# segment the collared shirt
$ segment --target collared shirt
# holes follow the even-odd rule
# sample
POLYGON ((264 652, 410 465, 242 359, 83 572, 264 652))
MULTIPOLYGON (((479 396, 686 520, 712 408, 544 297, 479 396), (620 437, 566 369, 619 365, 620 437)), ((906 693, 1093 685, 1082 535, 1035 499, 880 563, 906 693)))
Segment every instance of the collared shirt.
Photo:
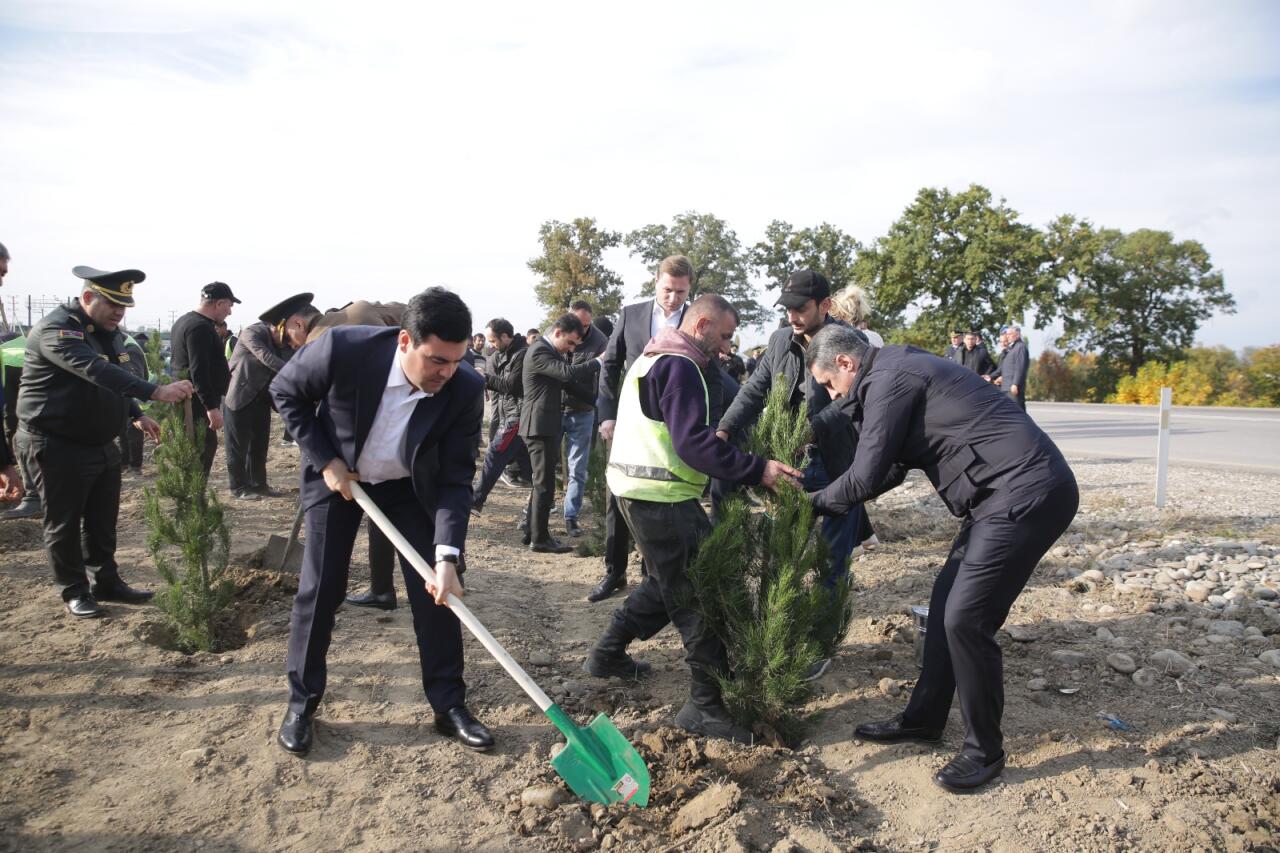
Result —
POLYGON ((669 316, 666 316, 662 307, 655 298, 651 316, 651 338, 656 337, 661 329, 665 326, 673 328, 678 328, 680 324, 684 309, 683 305, 669 316))
MULTIPOLYGON (((360 476, 360 481, 371 485, 391 480, 406 478, 412 476, 405 460, 404 446, 407 438, 409 422, 418 402, 434 395, 421 391, 411 384, 403 369, 401 352, 397 349, 374 420, 357 461, 356 470, 360 476)), ((446 555, 459 555, 459 549, 441 544, 436 544, 436 558, 446 555)))

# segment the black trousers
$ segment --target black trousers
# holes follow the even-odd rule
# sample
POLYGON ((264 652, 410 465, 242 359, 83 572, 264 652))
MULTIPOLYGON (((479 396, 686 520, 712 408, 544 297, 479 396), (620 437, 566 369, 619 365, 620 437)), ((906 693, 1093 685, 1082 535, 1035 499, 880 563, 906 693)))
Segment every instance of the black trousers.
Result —
POLYGON ((519 421, 512 421, 505 425, 490 440, 484 455, 479 484, 476 488, 473 503, 477 506, 483 506, 495 484, 509 464, 515 463, 520 476, 529 479, 533 478, 530 458, 524 440, 518 435, 519 421))
POLYGON ((196 430, 198 436, 201 431, 200 427, 203 426, 203 441, 202 456, 203 470, 207 481, 209 476, 217 449, 218 443, 216 431, 210 427, 205 407, 193 396, 192 415, 193 426, 196 430))
POLYGON ((224 405, 223 410, 226 444, 225 453, 228 471, 230 491, 234 492, 242 490, 259 491, 267 487, 266 465, 271 425, 271 401, 265 389, 255 399, 238 410, 233 410, 224 405))
MULTIPOLYGON (((305 511, 306 542, 298 592, 293 603, 287 661, 290 710, 300 714, 312 714, 322 699, 327 679, 326 658, 332 635, 335 612, 345 597, 351 555, 363 512, 358 505, 335 494, 305 511)), ((433 603, 419 574, 402 558, 401 563, 413 617, 425 695, 434 709, 441 712, 465 702, 465 684, 463 680, 463 653, 460 622, 449 608, 433 603)), ((415 496, 409 478, 364 486, 370 496, 421 555, 434 565, 434 524, 415 496)))
POLYGON ((528 503, 528 515, 530 523, 531 540, 534 544, 550 541, 549 524, 549 517, 555 494, 555 467, 558 456, 559 436, 527 436, 525 441, 529 454, 532 472, 532 486, 528 503))
POLYGON ((142 431, 133 426, 131 417, 126 416, 119 437, 120 448, 122 459, 122 467, 141 468, 143 462, 144 438, 142 431))
POLYGON ((613 615, 614 629, 627 638, 649 639, 671 622, 679 631, 691 671, 691 699, 703 707, 720 703, 721 693, 716 676, 727 672, 727 659, 723 643, 693 606, 694 592, 687 575, 687 569, 699 546, 713 528, 697 499, 675 503, 664 503, 618 498, 617 505, 647 565, 647 576, 613 615))
POLYGON ((923 668, 904 714, 904 724, 940 729, 945 725, 954 695, 958 694, 966 731, 962 752, 988 764, 1003 756, 1001 721, 1004 701, 1001 650, 994 636, 1041 558, 1068 527, 1078 508, 1079 494, 1075 480, 1069 478, 995 516, 964 522, 932 591, 926 637, 923 668))
POLYGON ((606 573, 618 577, 625 577, 632 546, 631 534, 626 523, 621 514, 618 500, 606 486, 606 499, 604 561, 606 573))
MULTIPOLYGON (((394 592, 394 570, 396 551, 390 540, 381 531, 373 521, 369 520, 366 524, 368 537, 368 556, 371 580, 370 591, 376 594, 390 593, 394 592)), ((423 555, 434 557, 423 551, 423 555)))
POLYGON ((89 591, 87 569, 98 583, 109 582, 119 577, 115 558, 121 479, 121 463, 119 449, 114 441, 94 447, 51 436, 33 434, 22 430, 20 444, 24 470, 30 473, 44 506, 43 533, 55 579, 65 601, 89 591))

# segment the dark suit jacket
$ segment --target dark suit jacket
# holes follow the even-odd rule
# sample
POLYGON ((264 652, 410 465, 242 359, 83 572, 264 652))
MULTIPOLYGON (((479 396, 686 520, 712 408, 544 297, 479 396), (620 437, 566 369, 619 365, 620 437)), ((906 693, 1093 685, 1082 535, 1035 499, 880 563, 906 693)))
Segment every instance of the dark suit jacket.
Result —
POLYGON ((989 375, 995 368, 995 364, 984 344, 979 343, 971 350, 961 345, 956 361, 979 375, 989 375))
POLYGON ((519 432, 520 437, 558 437, 562 430, 562 397, 564 386, 576 378, 592 374, 599 368, 599 363, 593 360, 573 365, 552 346, 545 337, 540 337, 529 349, 524 359, 522 374, 523 395, 519 432))
MULTIPOLYGON (((624 307, 606 346, 599 379, 597 407, 599 421, 617 420, 618 393, 623 376, 651 339, 651 322, 654 303, 653 299, 624 307)), ((688 303, 680 309, 681 321, 688 303)))
POLYGON ((999 364, 991 374, 992 380, 998 377, 1002 378, 1001 388, 1008 393, 1012 394, 1012 388, 1016 386, 1018 390, 1017 396, 1025 398, 1025 388, 1029 364, 1029 354, 1025 341, 1019 339, 1007 347, 1000 360, 999 364))
MULTIPOLYGON (((272 398, 304 455, 300 501, 306 509, 333 495, 322 480, 321 469, 338 456, 353 470, 372 426, 394 357, 398 328, 349 326, 336 328, 301 349, 270 385, 272 398)), ((463 364, 439 393, 418 402, 412 414, 404 447, 406 465, 411 472, 413 487, 422 505, 434 517, 435 543, 463 549, 473 494, 472 489, 483 410, 484 379, 468 364, 463 364)))
POLYGON ((291 358, 292 350, 286 345, 277 345, 274 340, 271 327, 263 322, 256 322, 243 329, 230 360, 231 381, 224 403, 230 410, 237 411, 253 402, 291 358))
POLYGON ((1007 510, 1074 477, 1055 444, 1009 397, 968 369, 913 347, 893 345, 867 351, 848 398, 837 402, 850 419, 857 436, 857 446, 851 468, 813 500, 820 512, 839 514, 900 484, 910 469, 922 469, 953 514, 962 518, 981 518, 1007 510))

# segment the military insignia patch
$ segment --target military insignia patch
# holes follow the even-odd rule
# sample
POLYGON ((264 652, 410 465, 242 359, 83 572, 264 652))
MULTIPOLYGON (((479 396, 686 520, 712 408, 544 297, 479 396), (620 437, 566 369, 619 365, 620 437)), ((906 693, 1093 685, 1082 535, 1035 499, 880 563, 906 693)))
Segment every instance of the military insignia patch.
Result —
POLYGON ((59 329, 58 332, 58 339, 75 339, 84 340, 84 332, 76 330, 59 329))

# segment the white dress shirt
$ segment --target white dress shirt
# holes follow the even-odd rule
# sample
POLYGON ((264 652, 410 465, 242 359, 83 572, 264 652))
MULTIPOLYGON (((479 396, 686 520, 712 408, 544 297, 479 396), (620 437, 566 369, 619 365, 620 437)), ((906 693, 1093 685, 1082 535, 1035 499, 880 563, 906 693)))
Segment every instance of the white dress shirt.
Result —
POLYGON ((680 324, 684 309, 683 305, 669 316, 666 316, 662 307, 655 298, 653 305, 651 320, 651 338, 656 337, 661 329, 665 326, 673 328, 678 328, 680 324))
MULTIPOLYGON (((362 482, 372 485, 391 480, 409 478, 412 474, 406 464, 404 450, 410 419, 419 401, 434 395, 419 390, 411 384, 402 367, 402 353, 397 349, 374 420, 357 461, 356 469, 362 482)), ((436 560, 445 555, 459 555, 459 549, 448 545, 436 544, 436 560)))

